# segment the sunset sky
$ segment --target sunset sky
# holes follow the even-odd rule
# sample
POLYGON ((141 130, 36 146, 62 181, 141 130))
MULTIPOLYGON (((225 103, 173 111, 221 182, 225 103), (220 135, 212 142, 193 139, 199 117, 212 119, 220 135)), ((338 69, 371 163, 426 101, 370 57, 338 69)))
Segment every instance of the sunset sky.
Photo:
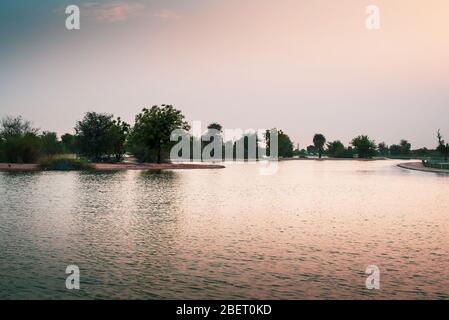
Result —
POLYGON ((449 141, 449 1, 443 0, 167 0, 103 1, 48 0, 32 1, 16 0, 0 2, 0 116, 19 115, 34 122, 37 127, 59 133, 72 132, 75 123, 86 111, 109 112, 132 123, 135 115, 144 107, 156 104, 172 104, 183 111, 189 121, 199 120, 206 124, 217 120, 226 128, 282 128, 302 149, 311 143, 314 132, 323 132, 330 140, 339 139, 346 144, 357 134, 368 134, 378 142, 398 143, 401 138, 407 138, 414 147, 435 147, 438 127, 449 141), (65 6, 77 4, 81 10, 81 31, 68 31, 65 27, 65 6), (368 5, 380 6, 381 29, 377 31, 365 29, 366 9, 368 5))

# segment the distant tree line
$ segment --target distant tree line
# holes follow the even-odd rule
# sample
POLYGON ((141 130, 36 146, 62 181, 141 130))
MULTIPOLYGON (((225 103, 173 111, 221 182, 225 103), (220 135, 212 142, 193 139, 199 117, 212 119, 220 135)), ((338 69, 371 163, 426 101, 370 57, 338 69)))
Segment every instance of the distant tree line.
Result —
MULTIPOLYGON (((81 120, 76 123, 73 134, 63 134, 59 140, 55 132, 41 131, 21 117, 6 117, 0 121, 0 162, 21 163, 34 163, 44 157, 50 157, 61 154, 75 154, 92 162, 121 162, 127 152, 131 154, 140 162, 163 162, 169 160, 170 150, 177 142, 170 139, 173 131, 177 129, 188 131, 190 127, 181 111, 176 109, 171 105, 162 105, 143 109, 135 118, 134 127, 110 114, 91 112, 87 112, 81 120)), ((203 151, 210 152, 211 157, 217 156, 213 153, 221 150, 223 160, 228 160, 226 150, 232 150, 232 160, 247 160, 253 157, 259 159, 263 150, 268 156, 272 155, 270 133, 276 131, 278 142, 277 155, 281 158, 317 156, 326 156, 336 158, 371 158, 376 156, 387 157, 436 157, 441 154, 447 160, 449 153, 449 144, 445 142, 439 130, 437 134, 438 145, 435 150, 422 149, 412 150, 411 145, 406 139, 388 147, 384 142, 377 144, 365 134, 355 137, 347 148, 340 140, 329 141, 320 132, 313 137, 313 143, 305 149, 294 148, 292 140, 284 131, 274 128, 268 131, 261 137, 255 133, 245 133, 236 141, 223 141, 222 126, 218 123, 211 123, 202 137, 189 136, 191 144, 190 160, 203 161, 203 157, 196 159, 193 150, 195 144, 203 151), (223 142, 222 150, 211 149, 209 145, 215 141, 223 142), (255 143, 257 147, 253 156, 250 146, 255 143)))

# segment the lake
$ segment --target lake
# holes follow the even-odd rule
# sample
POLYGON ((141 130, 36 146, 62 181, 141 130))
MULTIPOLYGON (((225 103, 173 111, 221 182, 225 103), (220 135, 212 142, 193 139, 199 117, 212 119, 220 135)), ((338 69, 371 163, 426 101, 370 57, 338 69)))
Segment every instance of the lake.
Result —
POLYGON ((68 172, 0 173, 0 298, 5 299, 248 299, 449 299, 449 176, 411 171, 396 167, 397 161, 281 161, 277 175, 260 176, 258 164, 236 164, 220 170, 168 171, 155 173, 136 171, 101 173, 68 172), (81 275, 81 289, 70 291, 65 288, 66 267, 73 264, 79 267, 81 275), (377 265, 380 271, 380 290, 367 290, 365 269, 370 265, 377 265))

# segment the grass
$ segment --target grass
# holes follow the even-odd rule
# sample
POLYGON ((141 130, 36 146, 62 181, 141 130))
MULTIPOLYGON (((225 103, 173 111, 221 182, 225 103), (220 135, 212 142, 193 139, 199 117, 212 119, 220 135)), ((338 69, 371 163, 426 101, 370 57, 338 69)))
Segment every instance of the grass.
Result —
POLYGON ((428 167, 440 169, 444 169, 449 170, 449 164, 448 162, 438 161, 423 161, 423 165, 426 167, 428 167))
POLYGON ((93 168, 91 164, 86 160, 68 156, 62 155, 53 156, 45 157, 40 159, 39 164, 42 170, 55 171, 67 171, 84 170, 88 170, 93 168))

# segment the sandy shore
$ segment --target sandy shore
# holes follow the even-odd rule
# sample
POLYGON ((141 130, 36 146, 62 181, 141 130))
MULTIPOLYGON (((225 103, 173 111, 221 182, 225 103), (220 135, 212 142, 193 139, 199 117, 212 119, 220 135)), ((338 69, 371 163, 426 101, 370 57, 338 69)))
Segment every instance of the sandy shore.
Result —
POLYGON ((442 173, 449 174, 449 170, 441 169, 426 167, 420 162, 412 162, 408 163, 404 163, 398 164, 398 168, 399 167, 406 169, 420 171, 425 172, 442 173))
POLYGON ((40 168, 38 164, 16 164, 0 163, 0 171, 36 171, 40 170, 40 168))
MULTIPOLYGON (((132 170, 151 170, 155 171, 162 170, 168 170, 191 169, 221 169, 226 167, 221 165, 203 164, 182 163, 176 164, 167 163, 161 164, 143 164, 121 163, 116 164, 94 164, 93 167, 94 170, 103 171, 132 170)), ((0 163, 0 171, 37 171, 41 170, 38 164, 16 164, 0 163)))
POLYGON ((387 158, 320 158, 281 158, 278 160, 283 161, 370 161, 387 160, 387 158))
POLYGON ((120 163, 116 164, 95 164, 94 167, 95 170, 104 171, 127 170, 168 170, 191 169, 221 169, 226 167, 220 165, 204 164, 182 163, 165 163, 161 164, 145 163, 140 164, 126 163, 120 163))

